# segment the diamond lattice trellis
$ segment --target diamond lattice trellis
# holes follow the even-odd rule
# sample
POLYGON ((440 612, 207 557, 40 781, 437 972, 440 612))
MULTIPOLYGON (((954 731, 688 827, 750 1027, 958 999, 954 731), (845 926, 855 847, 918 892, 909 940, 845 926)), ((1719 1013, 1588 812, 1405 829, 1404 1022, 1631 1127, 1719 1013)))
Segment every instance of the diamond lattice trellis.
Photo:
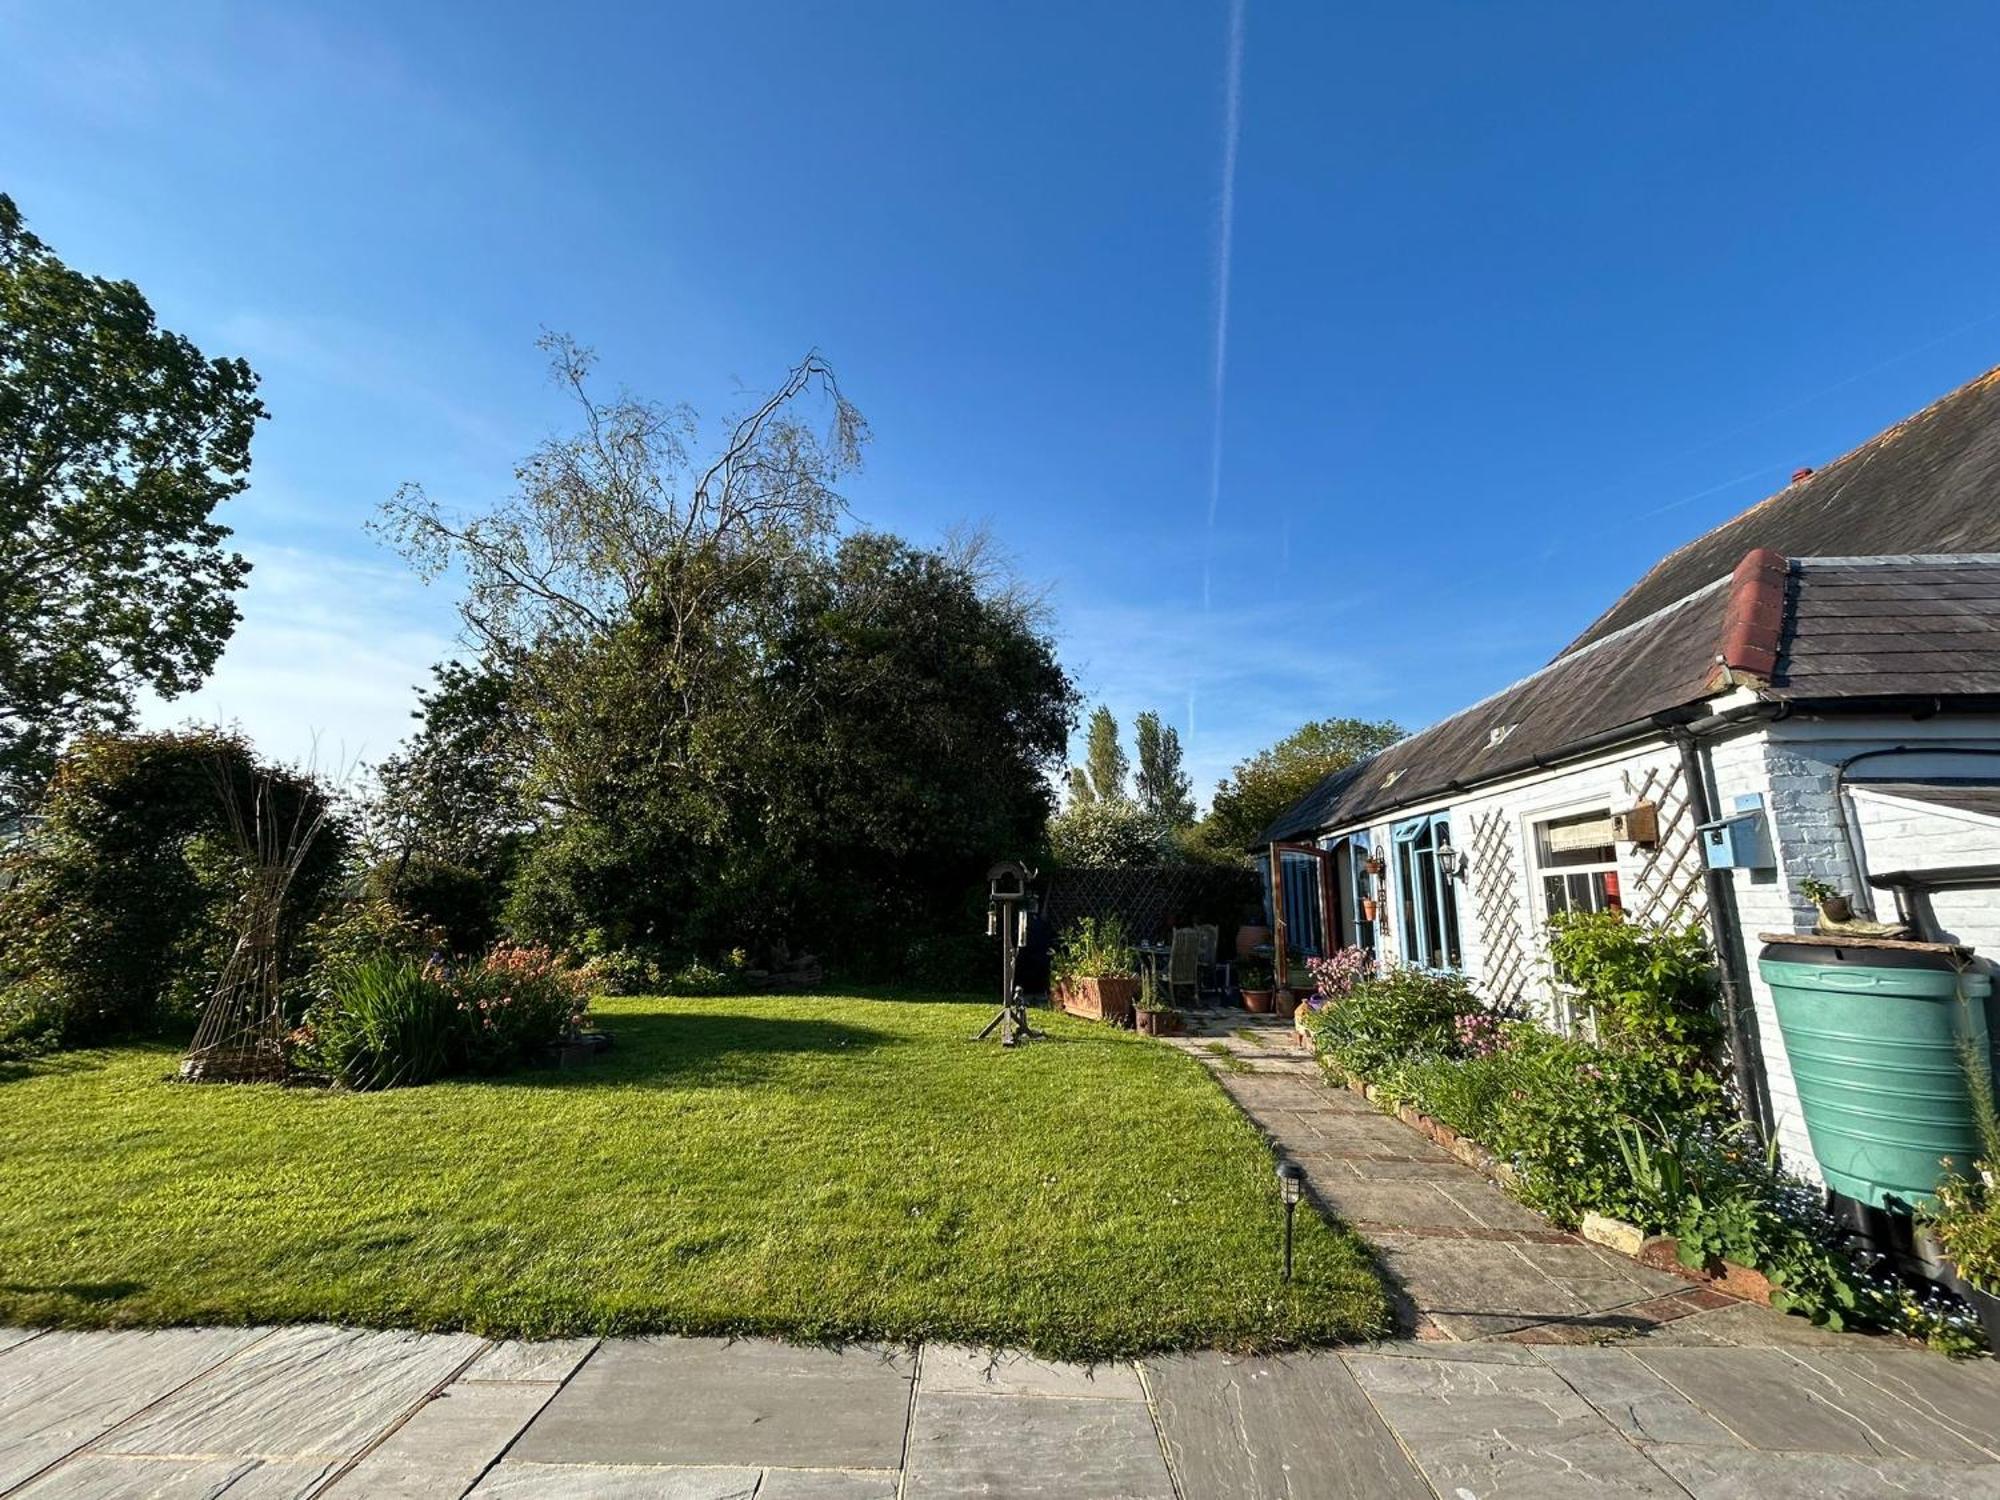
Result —
POLYGON ((1638 776, 1626 772, 1626 789, 1635 802, 1652 802, 1658 807, 1658 843, 1654 848, 1633 850, 1639 866, 1626 901, 1628 912, 1643 922, 1676 926, 1707 917, 1703 856, 1695 819, 1689 805, 1683 768, 1675 765, 1666 768, 1650 767, 1638 776))
POLYGON ((1524 933, 1511 824, 1506 814, 1499 809, 1471 818, 1471 886, 1484 957, 1481 987, 1490 1002, 1516 1006, 1524 1001, 1533 971, 1524 933))

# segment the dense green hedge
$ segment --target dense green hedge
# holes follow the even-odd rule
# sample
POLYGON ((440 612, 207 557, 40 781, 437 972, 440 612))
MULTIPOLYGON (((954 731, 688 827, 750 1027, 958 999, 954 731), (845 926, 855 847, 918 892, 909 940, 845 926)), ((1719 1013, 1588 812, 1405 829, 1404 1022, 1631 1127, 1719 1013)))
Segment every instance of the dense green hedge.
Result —
MULTIPOLYGON (((232 918, 251 870, 228 825, 225 790, 247 811, 263 796, 267 817, 283 829, 308 816, 327 794, 311 777, 258 764, 243 738, 205 730, 81 738, 66 752, 28 834, 5 855, 0 894, 0 1047, 17 1052, 48 1044, 71 1045, 189 1020, 207 998, 235 937, 232 918)), ((299 942, 334 892, 348 847, 344 828, 334 819, 316 838, 291 888, 280 937, 287 959, 297 959, 299 942)))

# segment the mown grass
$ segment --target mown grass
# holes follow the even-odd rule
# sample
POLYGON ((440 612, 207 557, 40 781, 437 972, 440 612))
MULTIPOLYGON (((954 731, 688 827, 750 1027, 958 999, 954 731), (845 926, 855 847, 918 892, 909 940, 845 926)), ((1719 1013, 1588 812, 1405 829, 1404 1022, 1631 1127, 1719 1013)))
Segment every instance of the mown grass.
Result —
POLYGON ((0 1070, 0 1322, 89 1326, 312 1320, 527 1336, 611 1332, 758 1333, 808 1340, 935 1338, 1026 1347, 1051 1356, 1098 1357, 1188 1347, 1278 1348, 1350 1339, 1386 1328, 1388 1301, 1361 1245, 1347 1232, 1302 1215, 1295 1283, 1278 1280, 1279 1205, 1268 1148, 1195 1062, 1157 1043, 1063 1016, 1038 1017, 1051 1038, 1012 1052, 970 1040, 987 1008, 926 1000, 845 997, 606 1001, 598 1009, 617 1050, 594 1066, 372 1094, 171 1084, 172 1048, 126 1046, 0 1070))

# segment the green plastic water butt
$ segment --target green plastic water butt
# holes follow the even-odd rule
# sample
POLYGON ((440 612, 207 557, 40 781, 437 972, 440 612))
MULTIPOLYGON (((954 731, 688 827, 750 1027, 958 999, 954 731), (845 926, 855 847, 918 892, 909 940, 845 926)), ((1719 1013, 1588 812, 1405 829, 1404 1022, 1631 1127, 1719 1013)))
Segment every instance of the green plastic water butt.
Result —
POLYGON ((1928 1204, 1951 1157, 1961 1171, 1969 1171, 1978 1147, 1977 1123, 1961 1056, 1961 1043, 1968 1040, 1990 1072, 1992 1055, 1986 1004, 1992 984, 1983 972, 1958 973, 1947 953, 1865 946, 1830 946, 1780 942, 1764 948, 1759 969, 1774 994, 1776 1012, 1813 1151, 1828 1187, 1870 1206, 1928 1204))

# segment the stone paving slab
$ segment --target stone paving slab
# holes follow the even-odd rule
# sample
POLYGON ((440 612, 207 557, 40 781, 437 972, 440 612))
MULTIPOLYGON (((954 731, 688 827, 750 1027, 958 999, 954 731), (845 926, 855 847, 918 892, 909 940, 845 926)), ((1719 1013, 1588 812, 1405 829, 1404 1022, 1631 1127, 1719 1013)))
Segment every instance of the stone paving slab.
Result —
POLYGON ((1488 1227, 1525 1230, 1546 1231, 1552 1227, 1544 1216, 1520 1203, 1478 1175, 1461 1172, 1442 1179, 1438 1188, 1467 1211, 1479 1223, 1488 1227))
POLYGON ((1383 1264, 1402 1286, 1420 1314, 1453 1339, 1480 1339, 1524 1329, 1553 1319, 1586 1317, 1592 1310, 1591 1306, 1521 1258, 1508 1243, 1423 1237, 1385 1232, 1370 1235, 1383 1264))
POLYGON ((479 1355, 460 1378, 467 1381, 560 1382, 568 1379, 598 1345, 597 1339, 581 1338, 536 1341, 504 1340, 496 1343, 479 1355))
POLYGON ((1420 1180, 1372 1181, 1362 1176, 1351 1181, 1337 1178, 1315 1183, 1317 1198, 1334 1214, 1354 1224, 1379 1224, 1407 1228, 1478 1225, 1478 1219, 1434 1183, 1420 1180))
POLYGON ((1698 1500, 1883 1500, 1895 1496, 1919 1500, 2000 1500, 2000 1467, 1958 1468, 1915 1460, 1869 1459, 1822 1453, 1771 1453, 1752 1450, 1659 1446, 1648 1450, 1650 1459, 1698 1500))
POLYGON ((597 1350, 534 1421, 509 1458, 544 1463, 758 1466, 889 1469, 900 1463, 914 1364, 907 1352, 860 1344, 843 1350, 798 1348, 765 1340, 665 1339, 612 1340, 597 1350))
POLYGON ((84 1454, 14 1494, 21 1500, 309 1500, 334 1467, 332 1460, 231 1458, 171 1459, 84 1454))
POLYGON ((1426 1361, 1355 1355, 1345 1361, 1363 1390, 1441 1495, 1566 1497, 1669 1496, 1684 1500, 1684 1492, 1551 1369, 1440 1360, 1426 1361))
POLYGON ((1537 1351, 1540 1360, 1554 1370, 1627 1438, 1639 1442, 1742 1446, 1737 1437, 1629 1351, 1612 1348, 1544 1348, 1537 1351))
POLYGON ((1344 1496, 1446 1496, 1685 1495, 1783 1500, 1904 1494, 2000 1497, 2000 1365, 1952 1363, 1880 1341, 1753 1348, 1634 1342, 1603 1348, 1534 1347, 1509 1341, 1396 1340, 1335 1352, 1254 1359, 1213 1353, 1086 1367, 950 1346, 913 1351, 796 1349, 759 1340, 647 1339, 536 1353, 475 1340, 298 1329, 47 1335, 0 1352, 0 1400, 33 1388, 39 1421, 0 1425, 0 1465, 29 1500, 392 1500, 404 1496, 590 1497, 701 1500, 901 1500, 982 1495, 1071 1500, 1340 1500, 1344 1496), (297 1370, 309 1348, 342 1371, 325 1413, 302 1411, 297 1370), (174 1434, 239 1444, 236 1452, 120 1452, 174 1434), (408 1400, 448 1350, 461 1374, 429 1399, 408 1400), (473 1379, 474 1371, 555 1372, 582 1358, 569 1382, 473 1379))
POLYGON ((1037 1397, 922 1393, 911 1415, 904 1500, 967 1500, 971 1497, 1003 1497, 1007 1500, 1177 1500, 1152 1419, 1144 1404, 1123 1400, 1050 1399, 1037 1397))
POLYGON ((963 1346, 929 1345, 923 1349, 921 1384, 925 1393, 985 1395, 1004 1395, 1146 1401, 1146 1393, 1136 1369, 1127 1362, 1108 1362, 1094 1366, 1044 1361, 1020 1353, 987 1351, 963 1346))
POLYGON ((1955 1362, 1903 1353, 1832 1347, 1821 1353, 1803 1353, 1799 1356, 1815 1367, 1858 1376, 1978 1446, 2000 1454, 1995 1442, 2000 1442, 2000 1363, 1991 1360, 1955 1362))
POLYGON ((1332 1354, 1271 1360, 1207 1353, 1145 1362, 1162 1438, 1184 1495, 1290 1500, 1428 1500, 1432 1493, 1342 1361, 1332 1354))
POLYGON ((475 1382, 460 1380, 414 1414, 326 1491, 327 1500, 426 1500, 439 1495, 458 1496, 466 1492, 507 1449, 560 1388, 554 1382, 475 1382))
POLYGON ((267 1331, 252 1329, 91 1332, 55 1331, 0 1352, 0 1494, 65 1456, 86 1446, 195 1378, 264 1339, 267 1331))
POLYGON ((389 1333, 316 1326, 278 1329, 97 1445, 108 1453, 230 1457, 350 1457, 448 1380, 478 1352, 483 1342, 470 1336, 389 1333))
POLYGON ((546 1465, 508 1461, 495 1468, 471 1494, 471 1500, 754 1500, 897 1500, 897 1475, 888 1472, 683 1466, 638 1468, 602 1465, 546 1465))
POLYGON ((1754 1448, 1778 1451, 1794 1450, 1873 1457, 1890 1456, 1977 1464, 1995 1457, 1852 1371, 1774 1349, 1643 1349, 1637 1357, 1754 1448))
POLYGON ((470 1493, 468 1500, 754 1500, 763 1475, 762 1469, 673 1466, 618 1466, 594 1464, 555 1465, 510 1461, 495 1467, 470 1493))

